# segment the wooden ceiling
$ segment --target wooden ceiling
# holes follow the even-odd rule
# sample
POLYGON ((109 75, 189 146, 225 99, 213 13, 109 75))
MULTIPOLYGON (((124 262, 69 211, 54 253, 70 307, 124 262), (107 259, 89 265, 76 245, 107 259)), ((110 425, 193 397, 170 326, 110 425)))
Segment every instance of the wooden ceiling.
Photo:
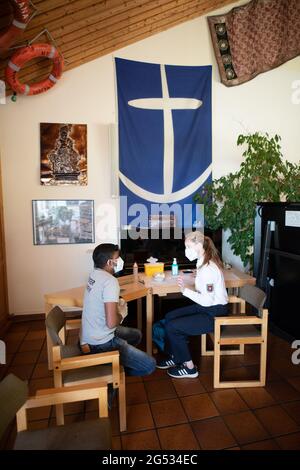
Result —
MULTIPOLYGON (((65 59, 65 71, 73 68, 165 30, 174 26, 210 12, 218 8, 234 2, 231 0, 72 0, 32 0, 37 11, 27 27, 19 44, 23 44, 32 40, 46 28, 54 40, 57 47, 65 59)), ((38 81, 46 77, 51 68, 51 62, 46 59, 36 59, 27 63, 18 74, 22 82, 27 83, 38 81)), ((0 0, 0 33, 12 21, 12 10, 9 0, 0 0)), ((14 50, 10 50, 7 54, 2 54, 0 66, 0 78, 4 80, 4 71, 8 61, 14 50)), ((50 42, 44 33, 36 42, 50 42)))

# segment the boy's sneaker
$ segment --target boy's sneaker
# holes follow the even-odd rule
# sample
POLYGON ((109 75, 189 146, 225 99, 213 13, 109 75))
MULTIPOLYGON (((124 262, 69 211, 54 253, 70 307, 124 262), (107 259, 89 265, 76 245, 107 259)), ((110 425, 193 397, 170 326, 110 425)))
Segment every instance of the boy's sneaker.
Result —
POLYGON ((176 366, 169 369, 167 373, 168 373, 168 375, 174 378, 194 378, 198 377, 198 372, 196 368, 197 367, 190 369, 187 367, 183 365, 179 365, 181 366, 176 366))
POLYGON ((167 369, 172 368, 177 365, 175 363, 171 358, 164 360, 158 363, 157 363, 156 367, 160 369, 167 369))

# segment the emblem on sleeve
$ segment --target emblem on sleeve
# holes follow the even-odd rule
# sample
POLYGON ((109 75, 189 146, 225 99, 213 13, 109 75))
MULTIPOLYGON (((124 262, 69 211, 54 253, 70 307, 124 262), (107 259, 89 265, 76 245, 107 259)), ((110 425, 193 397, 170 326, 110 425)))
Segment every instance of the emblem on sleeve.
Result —
POLYGON ((212 284, 208 284, 206 285, 207 291, 208 292, 213 292, 214 288, 214 285, 212 284))

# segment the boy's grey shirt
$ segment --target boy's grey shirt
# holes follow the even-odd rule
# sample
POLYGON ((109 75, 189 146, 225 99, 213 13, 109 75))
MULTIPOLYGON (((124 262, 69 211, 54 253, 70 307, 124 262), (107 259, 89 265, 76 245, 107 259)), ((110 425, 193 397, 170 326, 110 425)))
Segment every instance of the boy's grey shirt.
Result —
POLYGON ((102 269, 94 269, 90 274, 84 296, 81 332, 81 344, 89 344, 94 345, 107 343, 109 341, 113 338, 116 327, 112 328, 108 328, 106 321, 105 308, 104 303, 111 302, 119 302, 120 289, 118 280, 113 275, 102 269))

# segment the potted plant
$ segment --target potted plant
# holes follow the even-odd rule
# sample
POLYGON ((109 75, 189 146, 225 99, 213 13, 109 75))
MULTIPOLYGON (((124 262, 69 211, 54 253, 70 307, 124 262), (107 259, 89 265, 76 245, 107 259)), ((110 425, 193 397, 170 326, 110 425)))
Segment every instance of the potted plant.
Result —
POLYGON ((250 265, 252 270, 253 261, 254 224, 256 202, 300 201, 300 164, 294 164, 282 159, 280 142, 281 138, 277 135, 271 137, 267 134, 256 133, 249 135, 239 135, 237 145, 247 145, 240 168, 236 173, 230 173, 205 185, 201 192, 195 196, 195 201, 205 206, 205 225, 209 228, 214 230, 218 228, 229 229, 230 235, 227 240, 234 254, 240 256, 244 266, 250 265))

